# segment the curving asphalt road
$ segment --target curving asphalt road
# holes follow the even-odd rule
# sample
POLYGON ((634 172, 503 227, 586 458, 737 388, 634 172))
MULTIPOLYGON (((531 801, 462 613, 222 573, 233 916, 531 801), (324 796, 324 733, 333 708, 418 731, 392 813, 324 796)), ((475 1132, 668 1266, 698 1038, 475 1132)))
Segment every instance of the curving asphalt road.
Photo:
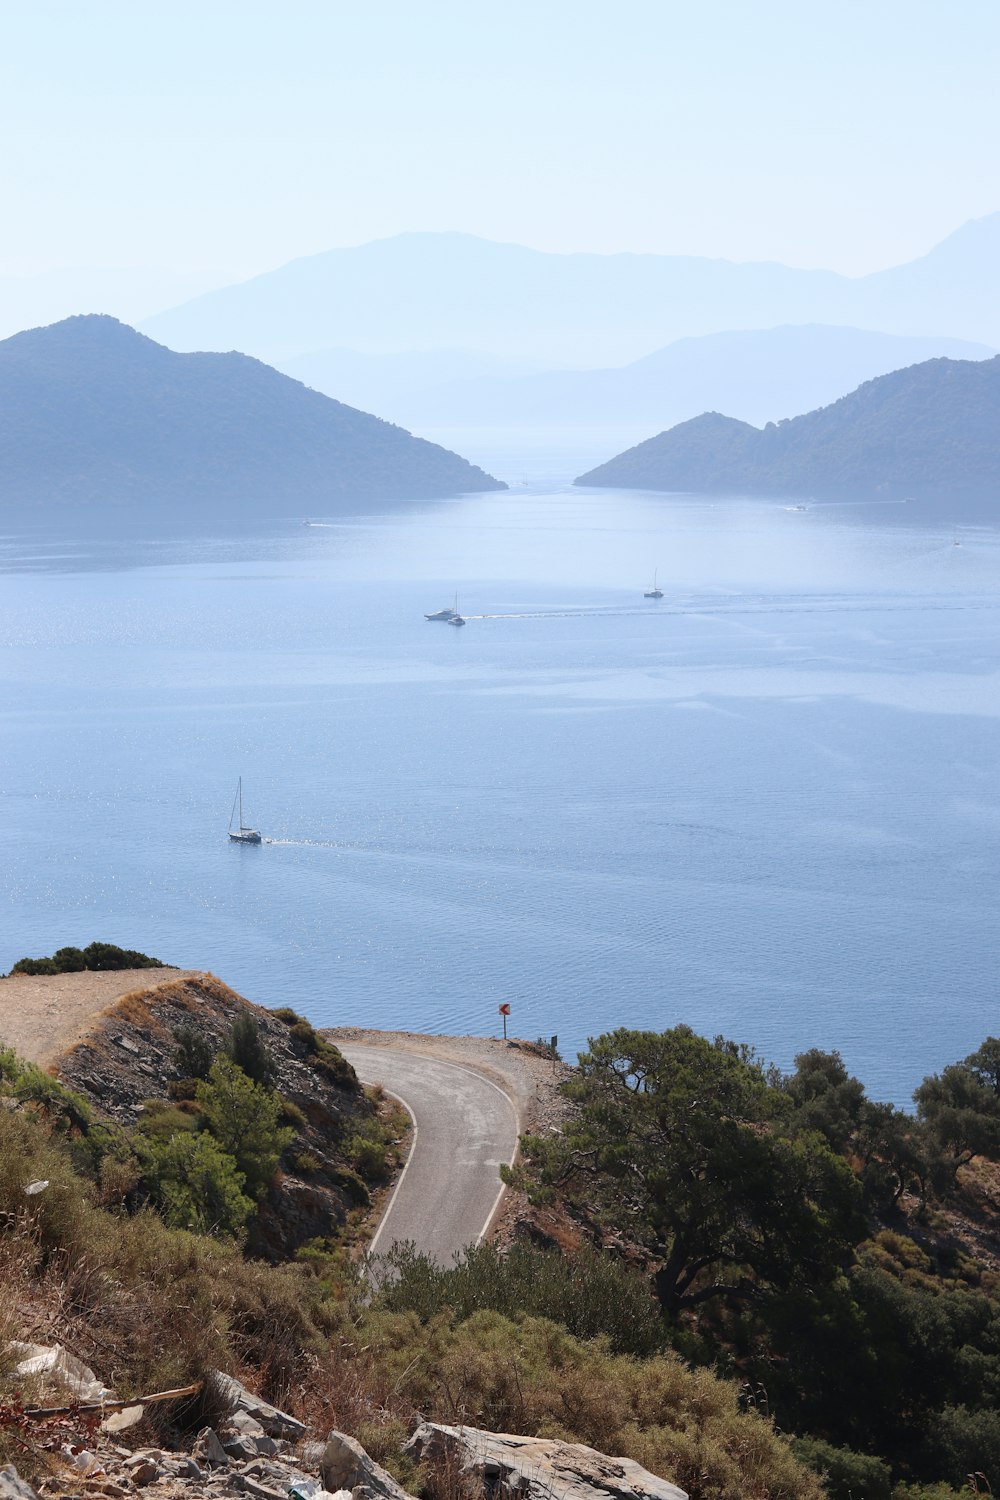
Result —
POLYGON ((482 1074, 460 1065, 420 1054, 338 1041, 338 1046, 365 1084, 380 1083, 408 1109, 415 1127, 409 1157, 370 1249, 382 1254, 396 1241, 413 1241, 419 1250, 446 1267, 456 1252, 482 1238, 503 1193, 498 1167, 513 1161, 520 1126, 513 1100, 482 1074))

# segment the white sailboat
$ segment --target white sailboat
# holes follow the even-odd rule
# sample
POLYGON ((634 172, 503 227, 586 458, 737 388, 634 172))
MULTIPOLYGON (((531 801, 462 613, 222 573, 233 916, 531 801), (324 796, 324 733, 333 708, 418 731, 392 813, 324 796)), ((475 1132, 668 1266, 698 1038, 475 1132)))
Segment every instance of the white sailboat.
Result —
POLYGON ((657 571, 654 571, 654 577, 652 589, 644 592, 644 598, 651 599, 660 599, 664 597, 663 591, 659 590, 657 580, 657 571))
POLYGON ((228 835, 232 841, 248 844, 262 844, 262 837, 259 831, 245 825, 243 821, 242 788, 242 777, 238 781, 237 791, 235 796, 229 824, 228 835), (233 823, 238 810, 238 826, 234 830, 233 823))

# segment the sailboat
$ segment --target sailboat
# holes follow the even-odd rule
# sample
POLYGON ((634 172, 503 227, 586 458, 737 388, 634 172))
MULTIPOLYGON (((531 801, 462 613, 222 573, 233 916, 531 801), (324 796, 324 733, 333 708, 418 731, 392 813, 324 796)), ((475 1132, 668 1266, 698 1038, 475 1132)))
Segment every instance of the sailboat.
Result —
POLYGON ((242 779, 240 776, 230 818, 228 833, 230 840, 247 844, 262 844, 262 839, 260 832, 243 824, 242 779), (234 830, 233 821, 237 813, 237 807, 239 815, 238 828, 234 830))
POLYGON ((451 622, 457 614, 457 594, 456 592, 454 608, 446 607, 434 613, 425 613, 425 619, 429 621, 438 621, 451 622))
POLYGON ((657 572, 654 570, 654 577, 652 589, 644 592, 644 598, 651 599, 660 599, 664 597, 663 591, 659 590, 657 582, 657 572))
POLYGON ((455 599, 455 607, 447 622, 450 626, 461 627, 467 623, 465 618, 459 613, 457 605, 457 593, 455 599))

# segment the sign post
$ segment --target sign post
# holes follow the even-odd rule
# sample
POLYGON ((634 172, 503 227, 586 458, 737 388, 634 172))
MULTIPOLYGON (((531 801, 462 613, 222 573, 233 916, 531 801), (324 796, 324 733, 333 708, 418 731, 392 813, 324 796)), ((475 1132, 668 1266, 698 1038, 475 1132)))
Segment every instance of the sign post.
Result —
POLYGON ((511 1007, 509 1003, 503 1003, 499 1005, 498 1010, 503 1019, 503 1033, 505 1042, 507 1038, 507 1017, 510 1015, 511 1007))

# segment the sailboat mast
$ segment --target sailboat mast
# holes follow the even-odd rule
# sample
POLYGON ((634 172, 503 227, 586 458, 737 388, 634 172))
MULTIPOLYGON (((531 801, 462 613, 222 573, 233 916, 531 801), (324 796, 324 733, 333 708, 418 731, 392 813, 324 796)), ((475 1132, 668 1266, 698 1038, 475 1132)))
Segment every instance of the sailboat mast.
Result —
POLYGON ((244 825, 243 821, 242 800, 242 780, 241 776, 238 780, 239 814, 239 828, 242 833, 244 825))

